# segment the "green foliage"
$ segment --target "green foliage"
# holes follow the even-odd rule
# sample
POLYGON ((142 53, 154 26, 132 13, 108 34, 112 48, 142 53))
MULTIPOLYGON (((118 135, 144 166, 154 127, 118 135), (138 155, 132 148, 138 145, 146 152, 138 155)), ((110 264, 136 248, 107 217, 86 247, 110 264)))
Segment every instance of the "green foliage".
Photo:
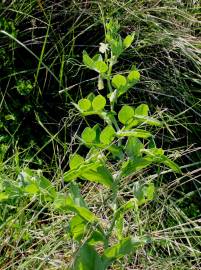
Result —
MULTIPOLYGON (((128 35, 123 41, 118 33, 119 26, 116 21, 112 20, 106 24, 106 39, 107 43, 101 43, 99 50, 102 54, 105 54, 105 60, 101 55, 97 54, 91 58, 85 51, 83 54, 83 62, 89 68, 99 73, 98 84, 98 88, 101 89, 105 86, 103 82, 106 79, 109 92, 107 95, 110 105, 110 111, 106 111, 106 98, 102 95, 95 96, 92 91, 88 97, 78 101, 78 104, 72 103, 84 117, 90 115, 95 114, 102 118, 105 124, 104 128, 100 128, 98 124, 93 127, 86 127, 81 135, 81 141, 90 149, 88 155, 85 159, 77 154, 73 155, 69 160, 70 170, 64 174, 64 182, 74 181, 79 178, 104 185, 111 189, 114 197, 112 203, 114 207, 113 219, 106 234, 101 228, 99 231, 92 229, 92 233, 80 248, 75 261, 74 269, 106 269, 117 259, 125 256, 146 244, 149 240, 146 236, 135 238, 130 236, 124 237, 123 232, 124 216, 127 211, 133 211, 139 214, 139 207, 154 199, 155 193, 155 187, 153 183, 143 184, 136 184, 132 199, 122 205, 118 205, 117 197, 120 181, 129 176, 153 164, 164 164, 176 172, 180 172, 179 167, 164 155, 164 151, 160 148, 149 148, 149 145, 154 143, 152 132, 148 131, 148 126, 161 126, 162 124, 159 120, 149 116, 149 108, 147 104, 142 104, 135 108, 125 104, 118 113, 118 120, 116 116, 115 106, 118 102, 118 98, 134 86, 140 80, 140 73, 134 67, 130 70, 127 77, 120 74, 112 75, 112 69, 120 54, 131 45, 135 35, 128 35), (103 242, 105 247, 103 255, 99 255, 94 247, 98 241, 103 242), (120 241, 114 245, 109 247, 110 236, 113 232, 120 241), (115 170, 110 166, 108 161, 116 162, 115 170), (106 55, 111 51, 111 59, 106 55), (145 139, 149 142, 145 144, 141 139, 145 139), (122 140, 127 140, 123 148, 122 140), (141 125, 146 125, 147 129, 143 129, 141 125), (118 124, 123 124, 122 129, 118 124), (107 152, 113 154, 108 156, 107 152)), ((86 217, 81 217, 80 212, 78 216, 73 217, 70 223, 70 230, 73 238, 80 241, 86 237, 87 225, 84 220, 86 217)))
POLYGON ((21 95, 25 95, 25 96, 30 94, 31 93, 33 89, 33 86, 31 82, 32 81, 26 80, 27 81, 23 80, 19 80, 17 83, 17 84, 16 88, 19 94, 21 95))
MULTIPOLYGON (((84 118, 91 115, 98 115, 103 121, 102 125, 97 124, 90 128, 90 122, 83 130, 80 137, 79 146, 75 154, 69 155, 69 169, 61 176, 66 185, 64 192, 58 191, 52 182, 45 178, 40 171, 25 169, 20 173, 15 184, 2 183, 0 191, 0 203, 17 198, 37 199, 43 205, 58 213, 70 214, 68 229, 69 236, 80 245, 74 261, 73 269, 78 270, 107 270, 113 262, 136 251, 152 241, 144 232, 139 232, 139 236, 134 237, 124 230, 125 217, 128 211, 132 213, 134 220, 138 218, 141 210, 141 206, 153 200, 156 194, 156 189, 153 182, 143 183, 138 182, 134 187, 131 199, 119 200, 120 184, 124 182, 126 177, 132 177, 135 173, 152 165, 164 165, 177 173, 181 172, 179 166, 165 155, 163 149, 149 146, 154 140, 154 129, 150 130, 150 126, 160 127, 162 123, 157 119, 150 116, 148 104, 142 104, 135 108, 126 104, 117 112, 116 107, 119 102, 119 98, 129 90, 133 90, 134 85, 140 80, 140 74, 138 70, 132 67, 127 76, 122 75, 117 73, 113 74, 113 66, 118 63, 118 58, 125 50, 131 46, 134 39, 134 34, 129 35, 123 40, 118 32, 120 27, 117 21, 111 20, 106 24, 106 43, 102 43, 99 49, 100 53, 90 57, 86 51, 83 52, 83 62, 86 67, 98 73, 98 89, 102 90, 105 86, 105 96, 91 92, 88 96, 79 100, 77 104, 73 102, 74 106, 84 118), (90 206, 88 206, 79 189, 78 181, 85 185, 86 181, 95 183, 108 189, 111 215, 111 219, 107 220, 107 226, 103 225, 103 220, 94 214, 90 206), (78 154, 81 145, 89 149, 85 157, 78 154), (102 244, 102 253, 96 248, 102 244), (107 89, 104 83, 107 82, 107 89)), ((33 84, 27 80, 19 80, 16 87, 19 95, 28 96, 33 90, 33 84)), ((11 116, 7 115, 6 120, 15 120, 11 116)), ((5 154, 2 154, 2 163, 5 154)))

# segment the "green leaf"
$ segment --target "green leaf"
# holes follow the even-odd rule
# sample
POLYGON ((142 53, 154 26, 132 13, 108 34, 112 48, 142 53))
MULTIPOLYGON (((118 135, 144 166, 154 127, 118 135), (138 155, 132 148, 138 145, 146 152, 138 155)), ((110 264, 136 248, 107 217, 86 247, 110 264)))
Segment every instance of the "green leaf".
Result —
POLYGON ((128 162, 123 163, 122 170, 122 176, 126 177, 131 175, 132 174, 149 166, 152 162, 153 161, 148 160, 145 158, 137 158, 139 159, 131 160, 126 161, 128 162))
POLYGON ((75 204, 82 207, 88 208, 86 203, 81 195, 81 194, 78 183, 77 183, 74 181, 70 183, 69 188, 69 195, 72 199, 75 204))
POLYGON ((95 64, 91 57, 90 57, 86 51, 83 51, 83 62, 88 68, 93 69, 94 69, 95 64))
POLYGON ((0 202, 4 200, 7 200, 9 197, 9 195, 4 192, 0 192, 0 202))
POLYGON ((128 35, 123 41, 123 45, 125 49, 126 49, 131 46, 132 43, 134 39, 134 35, 128 35))
POLYGON ((126 87, 127 81, 125 77, 125 76, 118 74, 116 75, 112 78, 112 83, 113 87, 114 87, 118 90, 122 90, 126 87))
POLYGON ((161 158, 165 157, 164 156, 164 150, 161 148, 151 148, 149 149, 143 149, 142 152, 153 158, 154 161, 156 157, 157 158, 158 158, 160 162, 161 158))
POLYGON ((107 241, 105 237, 101 232, 96 230, 95 232, 94 230, 91 236, 88 240, 87 242, 91 245, 94 245, 98 243, 98 242, 102 242, 105 243, 107 241))
POLYGON ((165 156, 164 155, 162 162, 171 169, 175 172, 177 173, 181 173, 182 172, 179 166, 174 162, 165 156))
POLYGON ((88 127, 86 127, 82 133, 81 136, 84 142, 87 144, 93 143, 96 138, 96 133, 92 128, 88 127))
POLYGON ((84 171, 81 175, 80 177, 86 180, 87 180, 101 184, 105 185, 106 187, 110 187, 110 189, 113 185, 113 178, 110 172, 105 166, 102 165, 98 167, 93 169, 84 171))
POLYGON ((143 153, 147 154, 146 160, 147 159, 148 161, 148 159, 152 161, 153 162, 158 163, 162 163, 164 164, 173 170, 174 172, 181 173, 181 170, 179 166, 174 162, 164 155, 164 150, 161 148, 152 148, 148 149, 143 149, 143 153))
POLYGON ((87 98, 92 104, 92 102, 95 97, 95 95, 92 91, 87 97, 87 98))
POLYGON ((42 194, 42 197, 41 198, 46 201, 51 201, 55 198, 56 194, 56 191, 53 185, 48 179, 44 177, 40 171, 35 172, 27 168, 23 170, 20 175, 23 179, 22 182, 23 190, 28 193, 31 194, 37 194, 41 196, 42 194))
POLYGON ((155 126, 162 126, 162 124, 159 120, 149 117, 137 115, 135 115, 135 119, 137 119, 139 123, 143 123, 155 126))
POLYGON ((134 186, 134 194, 137 199, 137 203, 139 207, 140 206, 144 204, 149 202, 154 199, 155 192, 155 188, 154 184, 150 182, 151 183, 140 185, 139 182, 136 182, 134 186))
POLYGON ((119 57, 119 56, 123 51, 123 45, 122 40, 120 35, 118 35, 110 41, 111 50, 114 56, 119 57))
POLYGON ((50 201, 55 198, 56 194, 56 191, 53 185, 48 179, 41 175, 36 179, 40 192, 40 193, 44 195, 44 199, 46 200, 50 200, 50 201))
POLYGON ((99 95, 95 97, 92 103, 92 106, 94 110, 98 111, 102 111, 104 108, 106 104, 106 100, 105 97, 101 96, 103 95, 99 95))
POLYGON ((122 239, 120 242, 113 246, 108 248, 104 251, 104 253, 103 257, 106 263, 106 266, 108 266, 115 260, 124 257, 124 256, 129 254, 142 246, 147 242, 145 238, 140 238, 129 237, 122 239))
POLYGON ((24 188, 24 191, 30 194, 38 194, 39 190, 38 186, 37 185, 37 184, 32 183, 28 185, 24 188))
POLYGON ((123 159, 124 155, 123 150, 122 152, 122 147, 116 145, 112 145, 108 147, 107 150, 111 152, 114 158, 118 158, 119 160, 123 159))
POLYGON ((94 248, 94 247, 86 243, 80 249, 76 257, 75 264, 73 268, 73 270, 105 270, 103 263, 100 256, 98 254, 94 248))
POLYGON ((74 239, 78 241, 82 241, 81 240, 83 237, 86 231, 86 221, 78 215, 76 215, 72 218, 71 219, 69 223, 69 229, 70 233, 73 238, 74 239))
POLYGON ((83 111, 89 111, 91 107, 91 104, 90 100, 86 99, 83 99, 79 100, 78 104, 79 108, 83 111))
POLYGON ((100 142, 100 136, 101 130, 99 124, 96 124, 93 128, 93 129, 96 133, 96 136, 95 143, 99 144, 100 142))
POLYGON ((142 104, 138 106, 135 110, 135 115, 144 116, 148 116, 149 108, 147 104, 142 104))
POLYGON ((93 159, 92 162, 88 162, 88 160, 86 160, 85 163, 78 167, 78 168, 70 170, 64 173, 63 177, 64 181, 68 182, 74 180, 79 177, 80 177, 81 173, 85 171, 92 170, 90 169, 95 169, 100 166, 100 161, 95 162, 93 159))
POLYGON ((109 125, 105 127, 102 131, 100 135, 100 139, 101 143, 105 144, 103 145, 107 145, 111 144, 115 137, 116 132, 115 131, 113 127, 109 125))
POLYGON ((72 198, 69 196, 64 195, 60 193, 57 193, 57 196, 55 197, 54 204, 55 209, 66 211, 72 211, 72 212, 77 214, 81 217, 87 222, 93 223, 98 221, 98 219, 90 210, 85 207, 82 207, 73 202, 72 198))
POLYGON ((92 59, 94 62, 94 63, 100 61, 104 60, 103 59, 101 54, 95 54, 92 59))
POLYGON ((121 123, 125 125, 129 120, 133 118, 134 114, 134 110, 131 106, 125 105, 124 105, 121 109, 118 114, 118 118, 121 123))
POLYGON ((116 133, 117 136, 120 137, 130 137, 130 136, 139 138, 143 138, 145 139, 150 137, 153 135, 149 132, 144 130, 138 129, 134 129, 132 130, 123 130, 123 131, 121 130, 116 133))
POLYGON ((69 159, 69 163, 70 169, 75 169, 79 167, 80 165, 84 163, 84 158, 78 154, 72 154, 74 155, 70 155, 69 159))
POLYGON ((105 73, 108 69, 108 68, 107 64, 103 61, 98 61, 96 62, 95 63, 95 70, 100 73, 103 74, 101 73, 105 73))
POLYGON ((128 82, 133 83, 134 83, 140 80, 140 75, 139 71, 135 70, 131 70, 133 71, 130 71, 127 78, 128 80, 128 82))
POLYGON ((144 146, 140 140, 138 138, 134 137, 129 137, 127 141, 126 148, 126 153, 129 158, 134 159, 137 157, 141 157, 142 155, 141 153, 141 149, 145 148, 144 147, 144 146))

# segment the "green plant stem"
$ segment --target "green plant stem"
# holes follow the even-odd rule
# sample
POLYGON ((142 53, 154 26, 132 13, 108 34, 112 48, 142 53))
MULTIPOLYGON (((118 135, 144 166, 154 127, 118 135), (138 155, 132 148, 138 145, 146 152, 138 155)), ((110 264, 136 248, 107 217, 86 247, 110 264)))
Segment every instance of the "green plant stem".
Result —
POLYGON ((114 212, 110 227, 109 227, 108 231, 106 235, 107 243, 112 233, 113 229, 115 225, 116 219, 116 214, 118 207, 117 196, 118 198, 119 185, 121 178, 121 173, 119 173, 116 177, 114 185, 112 192, 112 204, 114 212))

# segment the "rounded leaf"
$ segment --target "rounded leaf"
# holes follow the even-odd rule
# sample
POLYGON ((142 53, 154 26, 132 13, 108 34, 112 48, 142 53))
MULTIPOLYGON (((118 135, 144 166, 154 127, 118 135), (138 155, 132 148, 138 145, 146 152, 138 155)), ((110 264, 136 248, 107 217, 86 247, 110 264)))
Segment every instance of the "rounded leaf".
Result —
POLYGON ((86 99, 82 99, 80 100, 79 100, 78 104, 79 108, 83 111, 87 111, 90 110, 91 106, 91 104, 90 100, 86 99))
POLYGON ((135 110, 135 115, 146 116, 148 116, 149 108, 147 104, 142 104, 138 106, 135 110))
POLYGON ((105 73, 108 69, 108 68, 107 64, 103 61, 97 61, 95 64, 95 70, 100 73, 105 73))
POLYGON ((123 41, 123 45, 125 49, 126 49, 131 46, 132 43, 134 39, 134 35, 128 35, 123 41))
POLYGON ((135 70, 134 70, 130 72, 128 76, 129 77, 127 77, 129 82, 134 82, 139 80, 140 79, 140 75, 139 71, 135 70))
POLYGON ((106 99, 101 95, 99 95, 95 97, 92 103, 92 106, 94 110, 99 111, 103 110, 106 104, 106 99))
POLYGON ((116 132, 115 131, 113 127, 108 125, 108 126, 104 128, 100 135, 100 140, 104 145, 108 145, 111 144, 111 143, 115 137, 116 132))
POLYGON ((118 114, 118 118, 121 123, 125 125, 128 121, 134 117, 134 110, 131 106, 125 105, 121 108, 121 109, 118 114))
POLYGON ((126 86, 127 82, 126 78, 125 77, 125 76, 119 74, 115 75, 112 79, 112 84, 115 88, 119 90, 120 89, 121 89, 126 86))
POLYGON ((88 68, 93 69, 94 67, 94 62, 91 58, 86 51, 83 51, 83 62, 88 68))
POLYGON ((83 141, 86 143, 92 143, 96 138, 96 134, 95 130, 91 129, 93 128, 87 127, 86 127, 82 133, 81 138, 82 136, 83 141))
POLYGON ((83 162, 84 164, 84 158, 78 154, 73 154, 75 155, 70 155, 69 159, 69 163, 70 169, 75 169, 79 167, 83 162))

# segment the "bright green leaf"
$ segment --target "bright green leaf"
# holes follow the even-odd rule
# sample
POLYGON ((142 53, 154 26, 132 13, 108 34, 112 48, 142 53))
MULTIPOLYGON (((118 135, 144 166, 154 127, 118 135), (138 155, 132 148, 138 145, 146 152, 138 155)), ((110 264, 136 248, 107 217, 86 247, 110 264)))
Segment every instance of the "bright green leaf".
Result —
POLYGON ((107 267, 108 266, 115 260, 123 257, 126 255, 130 254, 130 253, 135 251, 138 248, 142 246, 147 242, 145 238, 136 238, 129 237, 122 239, 120 242, 113 246, 108 248, 104 251, 104 253, 103 257, 106 262, 107 267))
POLYGON ((144 116, 148 116, 149 108, 147 104, 142 104, 138 106, 135 110, 135 115, 144 116))
POLYGON ((69 159, 69 163, 70 169, 74 169, 78 168, 82 163, 83 165, 84 159, 84 158, 78 154, 73 154, 75 155, 70 155, 69 159))
POLYGON ((155 187, 153 183, 152 182, 145 184, 141 184, 138 182, 136 182, 134 186, 134 194, 137 199, 137 203, 139 207, 140 206, 144 204, 149 202, 154 199, 155 191, 155 187))
POLYGON ((111 188, 113 185, 113 178, 110 172, 106 167, 102 165, 96 168, 89 170, 84 171, 81 175, 80 177, 86 180, 87 180, 101 184, 111 188))
POLYGON ((134 110, 131 106, 125 105, 121 108, 121 109, 118 114, 118 118, 121 123, 125 125, 128 121, 129 120, 133 118, 134 114, 134 110))
POLYGON ((87 111, 90 110, 91 106, 91 104, 90 100, 86 99, 82 99, 80 100, 79 100, 78 104, 79 108, 83 111, 87 111))
POLYGON ((139 120, 138 121, 138 122, 148 124, 154 126, 161 126, 162 124, 159 120, 149 117, 145 116, 135 115, 135 119, 139 120))
POLYGON ((9 198, 9 195, 4 192, 0 192, 0 202, 9 198))
POLYGON ((92 222, 98 221, 98 219, 90 210, 85 207, 82 207, 78 205, 74 202, 70 196, 67 196, 63 194, 57 193, 57 196, 55 197, 54 204, 55 209, 66 211, 72 211, 72 212, 77 214, 81 217, 87 222, 94 223, 92 222))
POLYGON ((80 177, 81 173, 83 173, 85 171, 92 170, 90 169, 95 169, 100 166, 100 161, 95 162, 94 159, 92 162, 88 163, 87 161, 78 168, 76 169, 70 170, 64 173, 63 178, 65 182, 69 182, 76 179, 76 178, 80 177))
POLYGON ((106 239, 102 232, 95 230, 97 231, 93 231, 93 232, 90 238, 89 238, 87 242, 91 245, 94 245, 98 243, 98 242, 102 242, 105 243, 106 241, 106 239))
POLYGON ((132 130, 123 130, 123 131, 121 130, 116 133, 117 136, 120 137, 130 137, 130 136, 139 138, 143 138, 145 139, 150 137, 153 135, 149 132, 144 130, 138 129, 134 129, 132 130))
POLYGON ((92 106, 94 110, 98 111, 102 111, 104 108, 106 104, 106 100, 105 97, 101 96, 103 95, 99 95, 95 97, 92 103, 92 106))
POLYGON ((100 61, 104 60, 103 59, 101 54, 95 54, 92 59, 94 63, 100 61))
POLYGON ((98 61, 96 62, 95 63, 95 70, 100 73, 103 74, 101 73, 105 73, 108 69, 108 68, 107 64, 103 61, 98 61))
POLYGON ((70 185, 69 186, 69 195, 72 199, 75 204, 82 207, 88 208, 86 203, 83 198, 80 191, 78 183, 74 182, 76 181, 71 181, 70 185))
POLYGON ((104 145, 108 145, 111 144, 115 137, 116 132, 115 131, 113 127, 108 125, 108 126, 105 127, 102 131, 100 135, 100 140, 104 145))
POLYGON ((162 163, 163 163, 175 172, 177 173, 181 173, 181 169, 180 168, 177 164, 165 156, 164 157, 162 161, 162 163))
POLYGON ((134 137, 129 137, 127 141, 126 148, 126 153, 129 158, 134 159, 134 158, 142 156, 141 152, 141 149, 145 148, 144 147, 144 146, 140 140, 138 138, 134 137))
POLYGON ((131 70, 133 71, 130 71, 127 78, 130 83, 134 83, 140 80, 140 75, 139 71, 135 70, 131 70))
POLYGON ((86 51, 83 51, 83 62, 88 68, 93 69, 94 69, 95 64, 91 57, 90 57, 86 51))
POLYGON ((82 133, 81 136, 84 142, 87 143, 93 143, 93 142, 96 138, 96 133, 92 128, 88 127, 86 127, 82 133))
POLYGON ((123 45, 125 49, 126 49, 131 46, 132 43, 134 39, 134 35, 128 35, 123 41, 123 45))
POLYGON ((73 238, 74 239, 78 241, 79 241, 83 238, 84 234, 86 231, 86 221, 78 215, 76 215, 70 220, 69 225, 70 233, 73 238))
POLYGON ((131 160, 126 161, 128 162, 123 163, 122 170, 122 176, 126 177, 149 166, 152 162, 153 161, 148 160, 145 158, 137 158, 139 159, 131 160))
POLYGON ((39 191, 39 189, 37 185, 33 183, 28 185, 24 188, 24 191, 30 194, 37 194, 39 191))
POLYGON ((127 83, 125 76, 119 74, 115 75, 112 79, 112 84, 116 89, 121 90, 125 88, 127 83))
POLYGON ((80 249, 76 257, 75 262, 73 269, 74 270, 105 270, 103 263, 100 256, 99 256, 94 247, 88 244, 84 244, 80 249))

